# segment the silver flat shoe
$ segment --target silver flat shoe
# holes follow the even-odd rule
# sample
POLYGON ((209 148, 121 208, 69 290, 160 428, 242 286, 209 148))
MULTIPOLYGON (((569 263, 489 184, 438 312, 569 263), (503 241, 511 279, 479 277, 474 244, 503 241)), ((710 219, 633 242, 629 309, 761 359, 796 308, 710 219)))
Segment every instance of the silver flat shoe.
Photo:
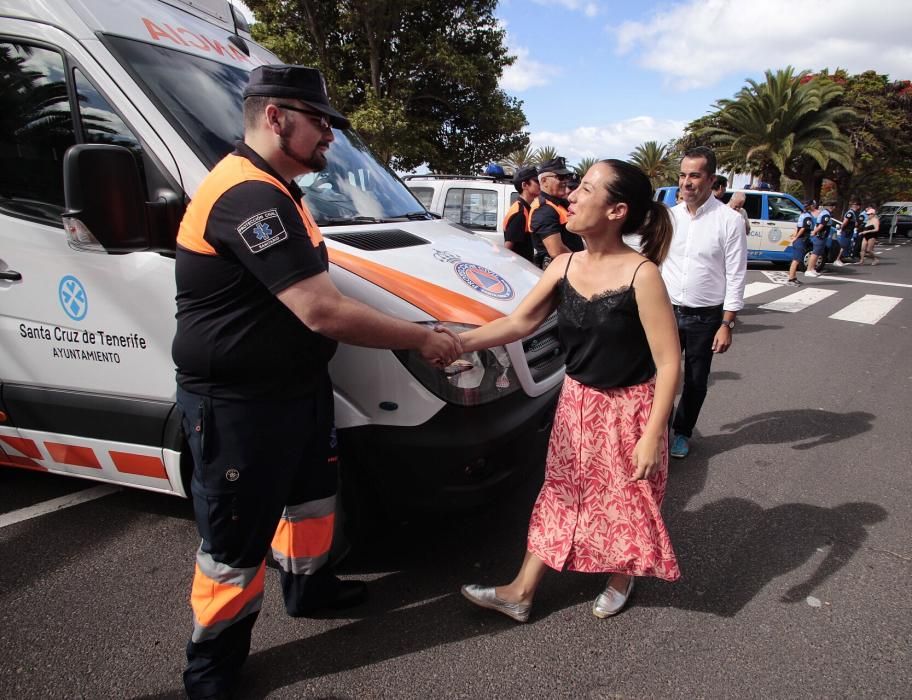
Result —
POLYGON ((611 587, 611 577, 605 588, 595 601, 592 610, 593 614, 599 618, 606 618, 614 615, 620 612, 624 607, 633 589, 634 585, 635 577, 629 576, 626 591, 622 593, 611 587))
POLYGON ((461 593, 466 599, 478 606, 500 612, 518 622, 524 623, 528 620, 531 609, 531 604, 512 603, 501 599, 496 595, 494 587, 485 587, 474 584, 462 586, 461 593))

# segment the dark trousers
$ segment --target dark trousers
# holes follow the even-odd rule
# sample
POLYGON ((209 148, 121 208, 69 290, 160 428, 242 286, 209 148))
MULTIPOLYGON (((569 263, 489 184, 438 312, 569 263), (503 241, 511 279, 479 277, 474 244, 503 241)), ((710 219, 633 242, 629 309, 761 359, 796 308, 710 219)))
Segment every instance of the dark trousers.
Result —
POLYGON ((707 392, 708 379, 713 357, 712 344, 715 336, 720 327, 723 314, 721 307, 699 312, 684 312, 681 307, 676 307, 675 312, 684 359, 684 381, 682 394, 675 412, 672 427, 675 433, 691 437, 707 392))
POLYGON ((194 461, 191 489, 197 526, 202 541, 197 554, 191 601, 194 615, 194 632, 187 647, 188 664, 184 673, 185 688, 192 699, 230 690, 249 651, 251 632, 262 603, 266 556, 271 547, 279 566, 286 611, 291 615, 306 614, 327 582, 327 571, 322 567, 328 558, 332 534, 338 473, 333 416, 332 389, 327 376, 313 395, 302 398, 270 400, 226 400, 193 394, 178 388, 177 402, 183 414, 183 426, 194 461))

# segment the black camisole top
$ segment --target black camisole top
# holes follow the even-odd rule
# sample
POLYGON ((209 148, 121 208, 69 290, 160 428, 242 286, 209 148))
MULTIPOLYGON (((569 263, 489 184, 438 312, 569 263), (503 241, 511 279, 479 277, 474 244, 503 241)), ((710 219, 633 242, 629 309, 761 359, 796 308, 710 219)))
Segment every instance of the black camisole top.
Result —
POLYGON ((605 389, 632 386, 646 382, 655 375, 656 369, 639 316, 633 282, 642 262, 637 268, 629 284, 617 289, 604 291, 588 299, 577 292, 566 277, 572 258, 572 253, 565 272, 558 286, 558 328, 561 345, 566 351, 566 370, 568 375, 580 383, 599 389, 605 389))

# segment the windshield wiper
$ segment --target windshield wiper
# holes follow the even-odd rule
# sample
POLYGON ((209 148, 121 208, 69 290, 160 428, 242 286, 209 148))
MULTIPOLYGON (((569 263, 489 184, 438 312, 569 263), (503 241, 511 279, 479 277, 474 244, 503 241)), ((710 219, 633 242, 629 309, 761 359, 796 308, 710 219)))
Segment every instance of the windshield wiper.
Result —
POLYGON ((418 220, 426 220, 434 218, 430 213, 425 210, 420 210, 406 213, 393 218, 397 219, 418 220))
POLYGON ((370 224, 386 223, 390 220, 367 216, 352 216, 348 217, 331 217, 321 218, 317 220, 318 225, 333 225, 360 224, 366 223, 370 224))

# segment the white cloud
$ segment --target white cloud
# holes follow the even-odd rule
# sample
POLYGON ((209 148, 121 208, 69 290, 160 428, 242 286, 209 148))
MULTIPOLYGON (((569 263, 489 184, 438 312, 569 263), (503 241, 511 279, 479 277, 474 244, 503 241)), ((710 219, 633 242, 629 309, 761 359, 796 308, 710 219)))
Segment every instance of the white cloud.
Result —
POLYGON ((621 26, 606 26, 606 31, 616 36, 618 54, 635 54, 638 64, 663 74, 668 84, 682 90, 711 86, 725 76, 751 74, 792 65, 797 69, 846 68, 851 74, 872 69, 896 79, 912 78, 912 4, 905 0, 879 0, 861 5, 855 0, 829 0, 825 3, 789 0, 770 0, 734 3, 729 0, 686 0, 664 8, 645 22, 625 22, 621 26))
POLYGON ((500 81, 500 88, 512 93, 521 92, 530 88, 549 84, 553 78, 560 74, 560 70, 555 66, 542 63, 530 58, 529 50, 523 47, 512 47, 509 52, 516 56, 516 60, 512 65, 505 68, 500 81))
POLYGON ((593 17, 600 13, 600 9, 599 4, 591 0, 533 0, 536 4, 544 6, 553 6, 558 5, 569 11, 579 11, 584 13, 588 17, 593 17))
POLYGON ((647 141, 655 141, 662 143, 681 136, 685 125, 686 121, 660 120, 646 115, 598 126, 580 126, 568 132, 535 132, 530 135, 531 145, 535 147, 552 146, 572 164, 583 158, 589 157, 626 159, 636 147, 647 141))

